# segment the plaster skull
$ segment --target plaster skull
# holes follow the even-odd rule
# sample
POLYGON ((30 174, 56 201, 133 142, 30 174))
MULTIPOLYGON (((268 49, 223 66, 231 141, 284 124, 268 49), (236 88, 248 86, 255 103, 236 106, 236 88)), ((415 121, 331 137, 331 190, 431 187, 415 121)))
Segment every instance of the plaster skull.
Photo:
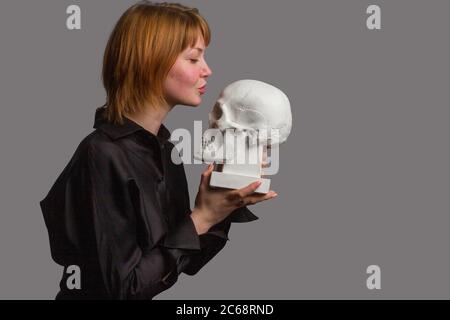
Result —
MULTIPOLYGON (((285 142, 290 133, 292 125, 292 118, 290 104, 288 97, 279 89, 269 84, 256 80, 240 80, 230 84, 223 90, 209 115, 209 127, 220 130, 223 137, 230 132, 236 136, 249 136, 248 140, 250 144, 256 141, 260 144, 270 147, 285 142)), ((207 130, 203 136, 202 147, 203 159, 207 161, 214 161, 225 162, 234 156, 231 148, 226 148, 229 143, 229 139, 219 139, 215 138, 211 139, 211 131, 207 130)), ((201 158, 201 155, 197 154, 197 158, 201 158)))

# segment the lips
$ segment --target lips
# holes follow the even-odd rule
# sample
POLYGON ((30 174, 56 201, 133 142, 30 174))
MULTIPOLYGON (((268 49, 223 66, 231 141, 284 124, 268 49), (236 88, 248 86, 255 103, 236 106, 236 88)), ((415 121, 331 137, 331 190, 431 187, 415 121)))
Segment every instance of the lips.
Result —
POLYGON ((205 93, 206 89, 206 85, 204 85, 204 86, 198 89, 200 93, 203 93, 201 94, 205 93))

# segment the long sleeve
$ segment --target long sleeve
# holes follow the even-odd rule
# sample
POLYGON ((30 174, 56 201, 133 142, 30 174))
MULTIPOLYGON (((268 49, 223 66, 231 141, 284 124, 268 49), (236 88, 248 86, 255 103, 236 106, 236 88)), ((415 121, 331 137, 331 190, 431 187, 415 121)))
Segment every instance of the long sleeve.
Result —
POLYGON ((177 266, 172 276, 177 276, 182 272, 190 275, 194 275, 223 249, 229 239, 228 235, 230 228, 232 222, 240 223, 249 222, 259 219, 246 206, 235 210, 224 220, 210 228, 207 233, 198 236, 193 222, 190 216, 191 213, 187 180, 183 164, 171 168, 176 172, 176 189, 178 202, 181 206, 175 211, 184 213, 176 228, 167 234, 161 245, 166 248, 173 258, 177 266), (197 247, 198 240, 198 250, 191 249, 197 247))
MULTIPOLYGON (((177 279, 172 271, 176 269, 175 262, 166 249, 145 239, 157 238, 164 232, 156 209, 149 206, 154 200, 143 204, 151 217, 143 216, 134 206, 133 195, 136 188, 135 181, 127 177, 127 171, 120 166, 120 157, 88 147, 84 151, 80 150, 59 178, 45 199, 40 202, 49 234, 53 260, 64 266, 75 264, 81 267, 82 291, 87 292, 105 292, 107 299, 151 299, 157 294, 173 285, 177 279), (96 286, 104 286, 104 290, 97 290, 96 286)), ((195 235, 191 235, 195 242, 191 248, 200 250, 199 238, 195 235)), ((72 294, 83 295, 81 291, 72 294)))
MULTIPOLYGON (((168 251, 176 262, 178 275, 182 272, 189 275, 194 275, 214 257, 221 251, 229 240, 228 235, 232 221, 240 223, 253 221, 259 219, 247 207, 243 207, 234 211, 225 219, 221 222, 211 227, 209 231, 199 236, 201 251, 196 251, 169 247, 168 251)), ((186 222, 186 224, 194 224, 191 222, 186 222)), ((167 240, 165 244, 167 247, 167 240)))
MULTIPOLYGON (((170 276, 176 268, 174 260, 169 257, 167 250, 163 247, 152 244, 139 243, 136 234, 136 230, 143 229, 142 234, 151 232, 152 228, 144 225, 149 222, 142 218, 142 212, 136 216, 136 210, 129 209, 135 204, 128 195, 133 194, 130 189, 136 188, 135 181, 129 179, 125 185, 119 173, 115 172, 115 168, 110 168, 110 172, 105 173, 105 169, 109 167, 103 158, 94 152, 90 153, 88 170, 86 173, 89 177, 90 188, 92 199, 92 215, 94 219, 95 233, 97 244, 97 253, 103 277, 107 290, 111 297, 120 299, 151 298, 172 285, 176 282, 177 277, 170 276), (104 179, 112 179, 105 182, 104 179)), ((193 242, 193 248, 198 248, 197 238, 194 234, 191 238, 193 242)))

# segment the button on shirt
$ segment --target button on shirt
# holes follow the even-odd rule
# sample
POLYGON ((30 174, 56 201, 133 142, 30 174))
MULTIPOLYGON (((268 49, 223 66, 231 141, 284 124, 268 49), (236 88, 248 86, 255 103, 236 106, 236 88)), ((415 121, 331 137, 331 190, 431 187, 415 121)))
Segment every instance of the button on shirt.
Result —
POLYGON ((40 203, 49 236, 52 260, 65 267, 56 299, 150 299, 173 285, 181 272, 193 276, 225 246, 231 222, 247 222, 259 219, 245 207, 233 211, 226 219, 212 227, 208 232, 199 236, 192 221, 188 188, 183 164, 175 164, 170 160, 174 145, 169 141, 170 133, 165 126, 161 124, 158 134, 154 135, 128 118, 124 118, 124 124, 112 124, 104 118, 105 106, 96 110, 94 126, 95 130, 83 140, 47 195, 40 203), (66 284, 71 272, 67 272, 72 264, 80 267, 81 289, 69 289, 66 284))

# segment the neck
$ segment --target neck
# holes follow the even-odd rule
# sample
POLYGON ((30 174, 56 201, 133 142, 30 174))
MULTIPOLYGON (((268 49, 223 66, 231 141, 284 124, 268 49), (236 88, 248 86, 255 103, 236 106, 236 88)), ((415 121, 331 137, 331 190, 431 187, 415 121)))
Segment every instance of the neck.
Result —
POLYGON ((146 108, 141 112, 130 115, 131 114, 127 114, 126 117, 140 125, 142 127, 156 136, 158 133, 161 125, 168 113, 173 107, 168 106, 163 107, 155 108, 146 108))

